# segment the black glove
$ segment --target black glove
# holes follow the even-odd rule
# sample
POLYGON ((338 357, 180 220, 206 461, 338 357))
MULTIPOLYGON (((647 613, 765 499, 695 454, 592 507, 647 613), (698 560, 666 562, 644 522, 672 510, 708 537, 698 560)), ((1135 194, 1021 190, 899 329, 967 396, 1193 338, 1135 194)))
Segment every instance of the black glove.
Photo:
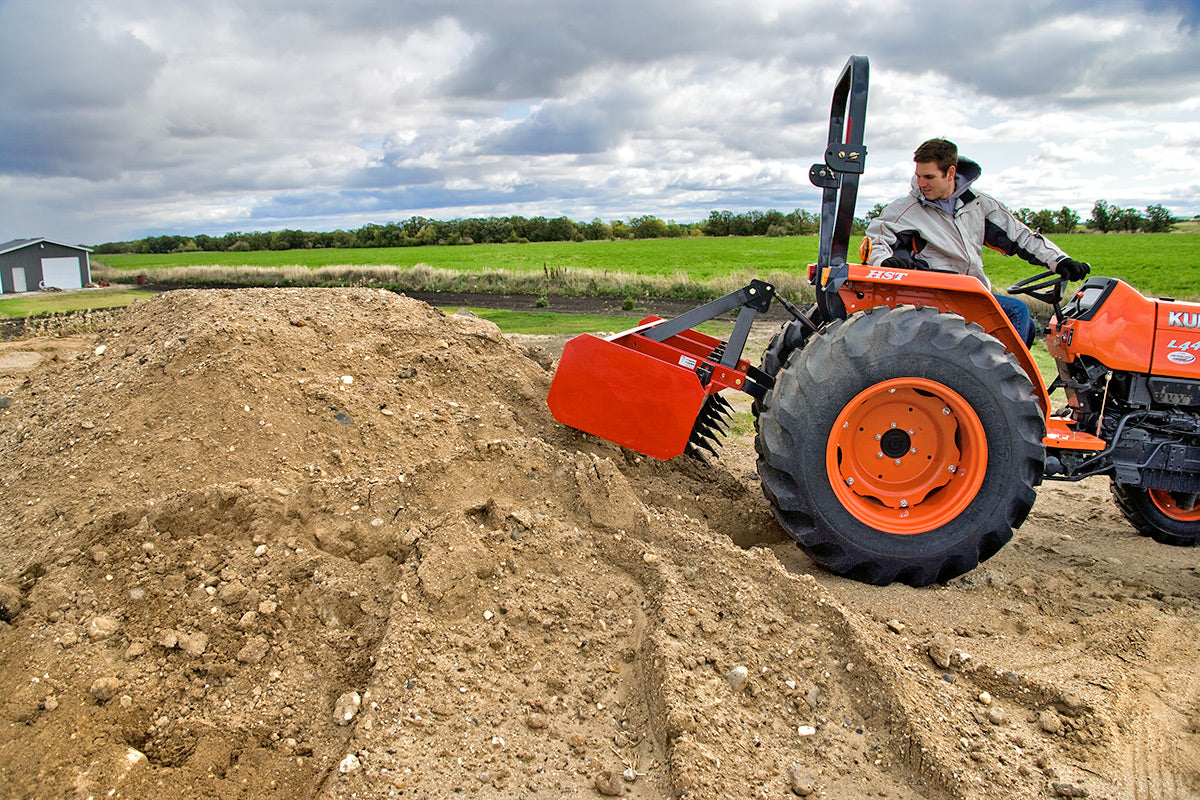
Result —
POLYGON ((1056 264, 1054 271, 1069 281, 1074 281, 1081 280, 1089 274, 1090 270, 1090 264, 1083 262, 1077 261, 1069 257, 1063 257, 1056 264))
POLYGON ((928 262, 919 255, 909 255, 906 253, 903 255, 893 255, 886 258, 878 265, 882 267, 893 270, 926 270, 930 269, 928 262))

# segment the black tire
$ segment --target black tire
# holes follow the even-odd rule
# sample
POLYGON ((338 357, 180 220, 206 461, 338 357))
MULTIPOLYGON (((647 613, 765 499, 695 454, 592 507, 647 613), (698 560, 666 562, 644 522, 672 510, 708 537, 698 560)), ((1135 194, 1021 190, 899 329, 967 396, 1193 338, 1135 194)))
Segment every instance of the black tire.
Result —
POLYGON ((1116 505, 1133 527, 1142 535, 1164 544, 1176 546, 1200 546, 1200 509, 1186 511, 1176 508, 1172 496, 1165 492, 1153 492, 1142 487, 1119 483, 1113 479, 1109 486, 1116 505))
POLYGON ((907 583, 916 587, 942 582, 971 570, 1006 544, 1031 508, 1044 468, 1044 419, 1027 377, 998 341, 956 315, 939 313, 935 308, 904 307, 872 309, 833 323, 791 356, 764 402, 756 441, 760 479, 777 519, 817 563, 836 573, 871 584, 907 583))
MULTIPOLYGON (((798 321, 793 320, 783 324, 770 341, 764 351, 759 369, 772 378, 775 378, 786 363, 792 352, 802 347, 807 338, 811 335, 811 331, 798 321)), ((752 410, 756 418, 762 412, 762 402, 756 399, 752 404, 752 410)), ((815 305, 808 309, 805 315, 812 319, 816 311, 815 305)))

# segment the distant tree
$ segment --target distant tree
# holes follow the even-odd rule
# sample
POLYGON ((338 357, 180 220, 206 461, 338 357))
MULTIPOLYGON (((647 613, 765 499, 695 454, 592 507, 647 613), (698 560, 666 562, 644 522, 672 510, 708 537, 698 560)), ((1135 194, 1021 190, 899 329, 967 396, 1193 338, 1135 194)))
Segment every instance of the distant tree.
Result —
POLYGON ((873 220, 879 216, 887 206, 883 203, 876 203, 867 213, 866 218, 869 220, 873 220))
POLYGON ((634 239, 667 238, 667 226, 662 220, 650 215, 632 218, 629 222, 629 228, 634 239))
POLYGON ((1165 207, 1160 204, 1154 204, 1146 207, 1145 228, 1148 232, 1169 232, 1176 221, 1172 214, 1165 207))
POLYGON ((730 235, 730 222, 733 215, 731 211, 723 211, 713 210, 703 225, 704 233, 709 236, 726 236, 730 235))
POLYGON ((1145 224, 1145 220, 1136 209, 1130 208, 1125 208, 1121 209, 1117 209, 1115 229, 1127 232, 1135 232, 1144 228, 1145 224))
POLYGON ((596 216, 590 222, 580 226, 580 230, 586 240, 593 241, 607 240, 613 238, 612 227, 596 216))
POLYGON ((1054 231, 1061 233, 1070 233, 1075 231, 1080 223, 1080 219, 1079 215, 1068 207, 1064 206, 1059 211, 1054 213, 1054 231))
POLYGON ((1092 209, 1091 219, 1089 224, 1103 233, 1106 233, 1114 229, 1116 220, 1114 212, 1119 211, 1111 206, 1104 200, 1097 200, 1092 209))

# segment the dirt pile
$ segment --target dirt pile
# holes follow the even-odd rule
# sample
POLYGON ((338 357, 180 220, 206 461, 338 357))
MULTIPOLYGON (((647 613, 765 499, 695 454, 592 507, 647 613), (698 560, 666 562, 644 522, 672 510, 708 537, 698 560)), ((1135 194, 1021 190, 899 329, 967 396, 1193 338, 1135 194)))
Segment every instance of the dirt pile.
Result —
POLYGON ((552 359, 470 316, 448 316, 409 298, 368 290, 177 291, 135 305, 77 355, 43 347, 41 363, 10 383, 0 407, 0 722, 0 792, 9 797, 440 797, 444 796, 815 797, 1184 797, 1198 791, 1196 555, 1140 541, 1099 499, 1104 486, 1048 487, 1015 543, 978 571, 940 589, 866 588, 818 572, 780 535, 752 478, 752 444, 733 436, 725 466, 653 462, 555 424, 545 407, 552 359))

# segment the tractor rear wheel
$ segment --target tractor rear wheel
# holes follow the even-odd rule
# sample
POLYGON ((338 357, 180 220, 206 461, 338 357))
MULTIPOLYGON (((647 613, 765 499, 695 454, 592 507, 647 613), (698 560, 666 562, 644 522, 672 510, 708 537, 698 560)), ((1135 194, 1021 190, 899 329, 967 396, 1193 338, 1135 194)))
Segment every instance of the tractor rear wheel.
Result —
POLYGON ((836 573, 871 584, 905 583, 919 587, 963 574, 1001 549, 1028 513, 1043 472, 1043 417, 1027 377, 998 341, 956 315, 939 313, 935 308, 904 307, 872 309, 833 323, 791 356, 763 404, 756 443, 763 489, 779 522, 817 563, 836 573))
POLYGON ((1161 543, 1176 546, 1194 546, 1200 544, 1200 506, 1195 496, 1179 495, 1160 490, 1149 490, 1142 487, 1111 481, 1110 488, 1115 503, 1132 526, 1141 534, 1161 543))

